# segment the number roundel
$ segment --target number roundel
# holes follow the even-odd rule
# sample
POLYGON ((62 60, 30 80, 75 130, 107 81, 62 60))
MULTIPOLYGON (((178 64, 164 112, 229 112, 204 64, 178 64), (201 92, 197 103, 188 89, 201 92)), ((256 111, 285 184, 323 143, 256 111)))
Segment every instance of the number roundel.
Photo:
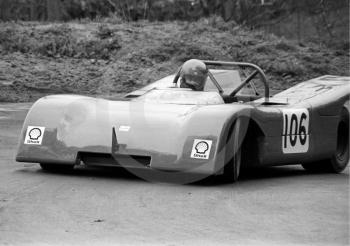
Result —
POLYGON ((309 145, 309 113, 307 109, 284 109, 283 112, 283 124, 282 143, 282 147, 283 153, 304 153, 308 151, 309 145))

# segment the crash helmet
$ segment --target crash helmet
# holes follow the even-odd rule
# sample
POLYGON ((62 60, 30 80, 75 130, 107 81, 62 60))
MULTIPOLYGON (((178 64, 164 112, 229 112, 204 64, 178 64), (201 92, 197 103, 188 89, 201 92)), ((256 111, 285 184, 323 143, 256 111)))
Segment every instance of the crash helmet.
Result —
POLYGON ((187 61, 186 61, 181 68, 180 73, 180 87, 183 88, 191 88, 192 90, 199 91, 203 91, 208 75, 208 70, 204 62, 201 61, 196 59, 192 59, 187 61))

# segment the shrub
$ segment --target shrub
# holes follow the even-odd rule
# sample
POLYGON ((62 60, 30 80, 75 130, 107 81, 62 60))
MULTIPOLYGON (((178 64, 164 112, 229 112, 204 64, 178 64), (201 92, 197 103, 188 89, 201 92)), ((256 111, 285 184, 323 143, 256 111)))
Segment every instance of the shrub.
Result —
POLYGON ((28 31, 28 29, 20 30, 20 27, 0 29, 0 52, 6 53, 11 52, 34 53, 50 57, 76 57, 83 58, 106 59, 110 59, 113 54, 121 48, 119 37, 112 32, 107 26, 101 25, 91 38, 84 38, 80 39, 75 35, 75 31, 68 27, 68 25, 51 25, 47 27, 28 31))

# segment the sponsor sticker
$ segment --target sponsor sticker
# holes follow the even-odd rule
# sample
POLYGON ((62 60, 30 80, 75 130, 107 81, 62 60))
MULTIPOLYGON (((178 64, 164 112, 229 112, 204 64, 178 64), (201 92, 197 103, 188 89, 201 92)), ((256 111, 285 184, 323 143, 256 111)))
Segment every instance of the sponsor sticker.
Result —
POLYGON ((40 145, 42 144, 43 134, 44 136, 45 127, 32 126, 28 126, 26 133, 24 144, 35 145, 40 145))
POLYGON ((210 152, 212 144, 212 140, 195 139, 193 145, 191 154, 191 158, 200 159, 209 159, 210 152))
POLYGON ((129 131, 131 127, 129 126, 127 126, 123 125, 119 127, 119 131, 122 132, 128 132, 129 131))

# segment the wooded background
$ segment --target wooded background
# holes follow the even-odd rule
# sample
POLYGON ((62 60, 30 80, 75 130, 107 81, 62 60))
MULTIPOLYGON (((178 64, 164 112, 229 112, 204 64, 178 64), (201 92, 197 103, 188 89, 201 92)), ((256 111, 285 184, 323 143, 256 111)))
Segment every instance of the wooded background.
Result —
POLYGON ((226 21, 233 21, 239 24, 243 24, 252 28, 261 28, 276 34, 301 41, 309 39, 318 39, 324 41, 341 40, 345 41, 349 39, 349 0, 224 0, 0 0, 0 20, 7 21, 15 20, 30 21, 66 21, 74 19, 93 19, 110 16, 126 21, 135 21, 143 19, 151 21, 186 20, 194 20, 212 15, 219 15, 226 21))

